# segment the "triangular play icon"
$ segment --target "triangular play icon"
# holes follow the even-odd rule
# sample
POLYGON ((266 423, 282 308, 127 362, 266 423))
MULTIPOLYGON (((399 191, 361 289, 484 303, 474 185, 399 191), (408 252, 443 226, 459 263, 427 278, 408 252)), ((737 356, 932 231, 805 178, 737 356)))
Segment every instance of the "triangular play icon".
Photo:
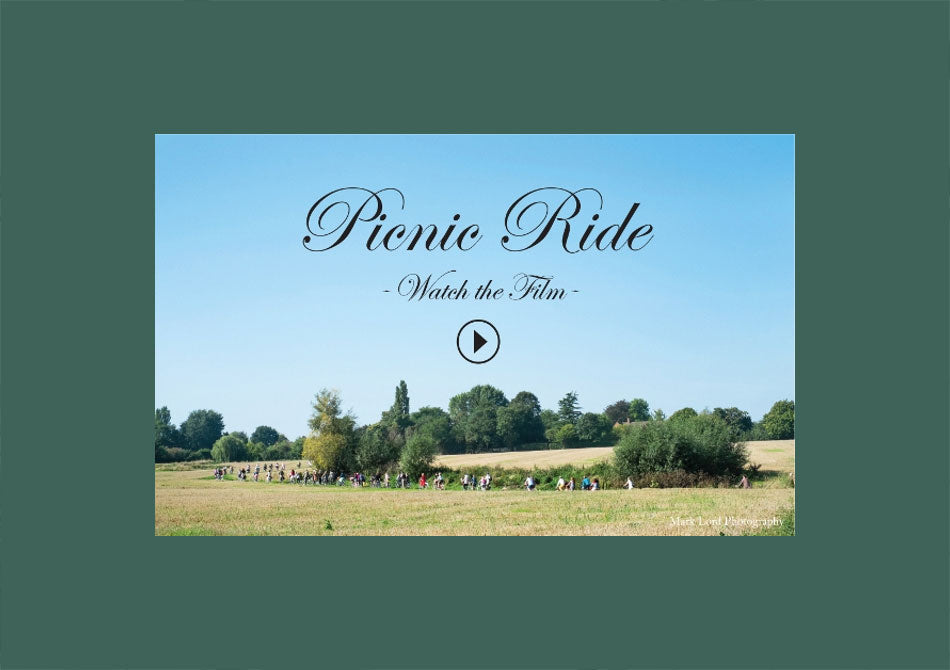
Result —
POLYGON ((477 353, 488 341, 483 337, 475 330, 473 328, 473 338, 474 344, 473 351, 477 353))

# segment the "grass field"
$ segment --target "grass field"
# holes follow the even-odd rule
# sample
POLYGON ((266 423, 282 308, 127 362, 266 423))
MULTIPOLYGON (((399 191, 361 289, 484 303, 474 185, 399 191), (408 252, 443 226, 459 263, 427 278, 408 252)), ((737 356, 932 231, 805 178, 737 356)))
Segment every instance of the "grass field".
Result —
MULTIPOLYGON (((794 489, 781 487, 742 489, 651 489, 562 492, 505 490, 487 491, 386 490, 213 480, 209 468, 192 470, 158 466, 155 475, 155 535, 720 535, 740 535, 762 529, 762 520, 779 518, 794 507, 794 489)), ((609 449, 579 449, 554 451, 474 455, 495 460, 472 461, 473 456, 450 456, 452 468, 464 465, 521 467, 595 463, 609 454, 609 449), (541 454, 565 460, 537 461, 541 454)), ((750 443, 751 461, 762 464, 762 470, 791 471, 794 467, 794 441, 750 443)))

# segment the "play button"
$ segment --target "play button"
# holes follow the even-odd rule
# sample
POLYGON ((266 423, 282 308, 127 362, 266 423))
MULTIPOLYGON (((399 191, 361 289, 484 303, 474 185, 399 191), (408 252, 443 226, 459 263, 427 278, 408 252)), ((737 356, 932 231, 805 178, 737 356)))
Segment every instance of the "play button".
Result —
POLYGON ((473 329, 473 342, 474 344, 473 349, 476 354, 488 341, 483 337, 482 337, 478 331, 473 329))
POLYGON ((460 329, 457 336, 457 347, 460 354, 466 361, 475 364, 481 364, 486 363, 494 358, 500 348, 500 336, 497 329, 490 322, 480 319, 475 319, 464 324, 460 329))

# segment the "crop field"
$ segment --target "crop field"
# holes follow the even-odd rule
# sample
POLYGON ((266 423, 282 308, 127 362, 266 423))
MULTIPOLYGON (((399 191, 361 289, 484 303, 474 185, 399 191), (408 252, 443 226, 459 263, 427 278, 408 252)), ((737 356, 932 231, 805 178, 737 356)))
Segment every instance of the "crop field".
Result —
MULTIPOLYGON (((613 452, 613 447, 594 447, 586 448, 514 452, 450 455, 440 456, 438 463, 447 468, 458 469, 462 467, 480 468, 485 467, 536 468, 547 468, 570 464, 578 466, 592 465, 610 458, 613 452)), ((795 440, 776 440, 747 442, 750 453, 750 462, 762 465, 762 471, 770 470, 786 472, 794 470, 795 440)))
POLYGON ((436 463, 447 468, 457 469, 465 467, 478 469, 489 467, 524 468, 547 468, 565 465, 587 466, 601 462, 609 458, 613 452, 613 447, 592 447, 586 448, 493 453, 441 455, 436 463))
MULTIPOLYGON (((794 489, 772 484, 746 490, 709 488, 610 490, 591 492, 522 491, 518 490, 466 491, 406 490, 321 486, 214 480, 208 467, 196 470, 158 465, 155 474, 155 535, 721 535, 740 535, 774 527, 794 510, 794 489)), ((473 456, 450 456, 452 468, 464 465, 521 467, 534 465, 548 467, 560 464, 593 464, 609 455, 610 448, 474 455, 478 460, 489 456, 499 460, 472 461, 473 456), (538 454, 559 456, 563 461, 536 461, 538 454)), ((762 470, 790 471, 794 469, 794 441, 749 443, 752 462, 762 464, 762 470)))

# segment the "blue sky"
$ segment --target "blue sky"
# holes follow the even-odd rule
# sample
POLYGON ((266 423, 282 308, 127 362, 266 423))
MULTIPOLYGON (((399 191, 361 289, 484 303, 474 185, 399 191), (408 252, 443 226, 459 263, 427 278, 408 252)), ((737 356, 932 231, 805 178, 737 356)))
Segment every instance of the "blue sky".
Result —
POLYGON ((227 430, 250 430, 267 423, 292 438, 306 433, 311 399, 320 387, 337 388, 362 423, 374 422, 391 403, 400 378, 407 381, 412 411, 426 404, 447 408, 449 397, 481 383, 496 385, 509 396, 529 389, 550 409, 566 391, 577 390, 584 411, 600 411, 615 399, 640 397, 669 413, 682 407, 739 406, 758 420, 777 399, 794 398, 794 137, 790 135, 160 135, 156 137, 156 406, 168 405, 177 424, 193 409, 211 408, 223 413, 227 430), (457 213, 461 224, 478 223, 483 238, 471 251, 368 251, 364 244, 373 224, 363 224, 339 247, 320 254, 303 248, 306 212, 321 195, 345 186, 398 187, 406 196, 405 210, 390 212, 387 223, 449 225, 457 213), (634 201, 641 204, 631 223, 654 225, 654 239, 643 250, 565 253, 554 233, 532 250, 514 254, 501 248, 505 211, 523 193, 542 186, 595 187, 605 196, 599 225, 620 223, 634 201), (554 275, 553 285, 579 291, 558 302, 408 302, 391 291, 406 273, 437 276, 450 269, 472 289, 485 280, 507 287, 518 272, 554 275), (485 318, 499 329, 503 345, 492 362, 474 366, 459 357, 454 338, 463 322, 485 318))

